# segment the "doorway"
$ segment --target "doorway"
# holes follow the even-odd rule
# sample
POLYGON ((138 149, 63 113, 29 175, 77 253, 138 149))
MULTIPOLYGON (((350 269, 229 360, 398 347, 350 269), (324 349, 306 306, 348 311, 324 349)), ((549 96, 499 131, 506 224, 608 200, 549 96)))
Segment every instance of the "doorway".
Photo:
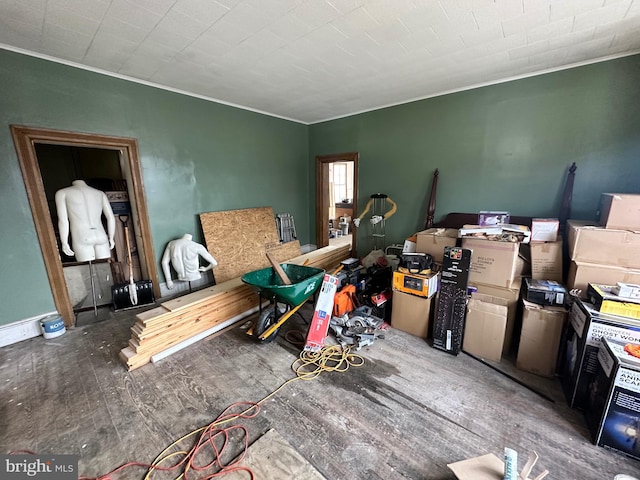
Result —
MULTIPOLYGON (((112 170, 117 167, 131 207, 131 224, 138 249, 140 275, 152 280, 155 297, 160 297, 157 268, 152 243, 136 139, 17 126, 10 126, 25 184, 44 261, 56 308, 69 328, 77 323, 74 308, 63 269, 63 256, 56 236, 52 213, 43 179, 43 174, 47 176, 47 188, 55 189, 56 180, 49 177, 48 172, 56 167, 56 160, 47 161, 48 165, 43 171, 38 160, 38 149, 41 153, 67 147, 83 153, 87 149, 96 149, 93 153, 100 152, 94 163, 105 165, 91 167, 94 171, 106 168, 112 170), (116 159, 108 161, 104 158, 116 159)), ((73 162, 61 161, 57 166, 61 168, 77 168, 73 162)))
POLYGON ((354 152, 316 157, 316 244, 319 249, 328 245, 350 243, 352 257, 357 253, 355 232, 353 228, 353 220, 357 215, 357 188, 358 164, 359 154, 354 152))

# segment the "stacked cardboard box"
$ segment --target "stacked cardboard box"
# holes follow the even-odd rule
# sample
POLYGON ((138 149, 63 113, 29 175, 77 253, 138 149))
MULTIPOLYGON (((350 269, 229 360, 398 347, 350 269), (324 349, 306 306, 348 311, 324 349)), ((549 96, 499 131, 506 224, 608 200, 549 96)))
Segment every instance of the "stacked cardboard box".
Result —
POLYGON ((507 354, 512 348, 522 279, 522 275, 527 273, 529 265, 526 259, 528 246, 517 243, 493 241, 475 238, 462 238, 462 246, 472 250, 471 267, 469 275, 469 284, 479 293, 504 299, 507 303, 507 320, 503 345, 503 355, 507 354))
POLYGON ((571 261, 566 285, 572 289, 580 289, 585 296, 588 283, 595 283, 615 285, 617 282, 640 283, 640 222, 638 213, 640 206, 640 195, 602 194, 599 215, 599 223, 571 220, 567 221, 567 231, 568 251, 571 261))
POLYGON ((439 273, 422 274, 411 274, 395 271, 393 275, 393 305, 391 311, 391 323, 393 327, 419 337, 427 338, 433 300, 438 289, 439 273))

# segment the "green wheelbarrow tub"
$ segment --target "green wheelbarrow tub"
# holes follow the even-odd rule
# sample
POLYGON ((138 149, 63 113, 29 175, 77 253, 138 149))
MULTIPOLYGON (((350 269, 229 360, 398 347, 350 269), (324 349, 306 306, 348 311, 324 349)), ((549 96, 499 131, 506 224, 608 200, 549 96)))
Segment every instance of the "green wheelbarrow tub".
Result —
POLYGON ((325 271, 318 268, 285 263, 280 265, 288 277, 291 281, 293 285, 284 285, 272 266, 246 273, 241 278, 242 281, 260 292, 264 291, 274 295, 280 301, 288 304, 294 307, 303 303, 320 288, 325 271))

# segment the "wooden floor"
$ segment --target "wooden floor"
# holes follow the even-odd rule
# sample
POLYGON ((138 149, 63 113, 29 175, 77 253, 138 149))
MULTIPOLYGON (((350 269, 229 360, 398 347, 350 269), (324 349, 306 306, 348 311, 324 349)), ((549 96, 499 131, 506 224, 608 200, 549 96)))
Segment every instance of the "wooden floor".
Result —
MULTIPOLYGON (((248 429, 251 443, 273 428, 327 479, 455 479, 446 464, 491 452, 501 457, 505 446, 518 450, 523 459, 534 449, 541 458, 534 473, 545 467, 553 480, 613 479, 619 472, 640 477, 640 463, 591 444, 581 414, 566 406, 557 381, 524 375, 520 377, 548 399, 462 353, 458 358, 433 349, 423 340, 392 329, 380 340, 361 351, 367 364, 343 373, 326 373, 313 381, 294 381, 265 403, 257 418, 241 421, 248 429)), ((25 449, 41 453, 80 454, 80 474, 97 477, 128 461, 150 462, 169 444, 191 430, 207 424, 234 401, 258 401, 292 377, 291 365, 300 351, 281 336, 273 344, 257 345, 239 329, 198 343, 159 362, 128 373, 118 359, 119 350, 127 344, 134 313, 70 330, 62 336, 48 341, 40 337, 0 349, 0 452, 25 449)), ((115 478, 142 478, 142 470, 133 470, 115 478)), ((285 327, 298 328, 303 322, 291 319, 285 327)))

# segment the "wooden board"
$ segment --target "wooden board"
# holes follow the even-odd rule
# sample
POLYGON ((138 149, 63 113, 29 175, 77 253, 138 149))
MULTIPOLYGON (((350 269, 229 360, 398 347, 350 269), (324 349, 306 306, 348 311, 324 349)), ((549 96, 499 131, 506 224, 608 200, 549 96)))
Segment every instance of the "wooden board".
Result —
MULTIPOLYGON (((251 469, 256 479, 265 480, 325 480, 324 476, 295 449, 275 430, 271 429, 251 445, 248 449, 245 456, 240 465, 251 469)), ((232 471, 223 476, 229 480, 247 480, 248 474, 243 471, 232 471)))
POLYGON ((257 208, 201 213, 200 219, 208 251, 212 254, 218 263, 214 270, 214 276, 217 283, 221 283, 251 271, 266 267, 270 265, 265 255, 267 249, 276 247, 280 244, 273 210, 270 206, 257 208))

